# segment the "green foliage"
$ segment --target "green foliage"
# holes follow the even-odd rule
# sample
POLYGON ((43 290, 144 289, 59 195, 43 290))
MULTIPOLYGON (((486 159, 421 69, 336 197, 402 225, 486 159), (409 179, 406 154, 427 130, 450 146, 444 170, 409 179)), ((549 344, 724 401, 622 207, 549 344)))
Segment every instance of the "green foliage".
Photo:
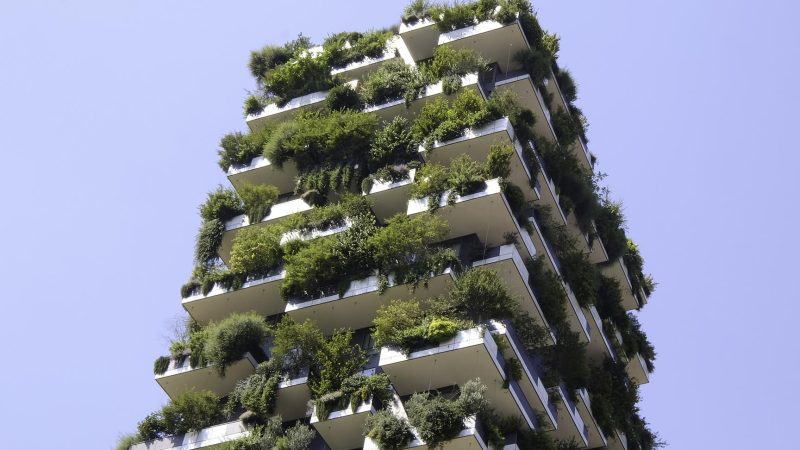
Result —
POLYGON ((296 375, 300 369, 313 366, 316 362, 316 355, 324 344, 325 337, 312 321, 308 319, 302 323, 296 323, 288 316, 284 316, 274 329, 271 351, 272 360, 281 361, 286 372, 291 375, 296 375))
POLYGON ((348 84, 341 84, 330 89, 326 98, 326 105, 329 110, 342 110, 347 109, 357 111, 361 111, 364 107, 364 103, 357 92, 348 84))
POLYGON ((300 35, 297 39, 289 42, 282 46, 267 46, 258 51, 251 52, 248 66, 253 77, 260 81, 264 80, 268 72, 290 61, 293 56, 299 52, 311 47, 311 41, 306 37, 300 35))
POLYGON ((368 417, 365 423, 364 430, 364 434, 373 440, 378 446, 380 450, 400 450, 406 447, 408 443, 414 436, 407 421, 394 415, 391 411, 384 409, 368 417))
POLYGON ((461 388, 461 393, 456 400, 449 399, 441 395, 433 395, 429 393, 415 393, 405 405, 410 424, 416 429, 421 439, 431 448, 439 448, 446 442, 458 435, 464 427, 464 419, 469 416, 478 414, 488 408, 485 396, 486 387, 480 383, 480 380, 473 380, 464 384, 461 388))
POLYGON ((235 407, 240 406, 255 413, 259 419, 263 420, 269 417, 273 412, 278 392, 278 385, 281 379, 280 373, 272 367, 271 363, 261 363, 257 368, 256 373, 243 380, 239 380, 233 390, 229 395, 225 411, 229 414, 233 411, 235 407))
POLYGON ((222 242, 225 229, 224 223, 217 219, 212 219, 203 222, 198 232, 195 247, 195 260, 198 264, 207 265, 218 257, 217 252, 222 242))
POLYGON ((579 304, 584 307, 595 304, 597 300, 597 290, 599 283, 599 273, 596 267, 589 260, 587 255, 580 251, 572 251, 560 254, 561 270, 562 276, 569 284, 575 294, 579 304))
POLYGON ((480 95, 473 90, 463 90, 450 102, 442 97, 424 105, 412 127, 412 131, 416 140, 425 144, 426 148, 430 148, 437 141, 446 141, 462 136, 466 129, 478 127, 499 117, 493 117, 486 103, 480 95))
POLYGON ((601 240, 608 255, 609 261, 615 262, 620 257, 624 255, 627 250, 627 244, 628 240, 625 231, 625 219, 622 211, 621 204, 608 201, 604 201, 600 210, 595 219, 595 223, 598 236, 601 240))
POLYGON ((135 433, 125 434, 120 436, 114 450, 128 450, 133 445, 141 441, 141 437, 135 433))
POLYGON ((221 410, 220 399, 212 391, 188 391, 163 406, 162 413, 166 434, 177 435, 199 430, 213 425, 221 419, 221 410))
POLYGON ((138 435, 141 439, 147 441, 157 439, 163 437, 167 432, 167 427, 160 412, 152 413, 145 417, 142 421, 138 423, 137 429, 138 435))
POLYGON ((416 159, 419 142, 415 140, 409 126, 408 120, 401 116, 397 116, 390 122, 376 132, 369 152, 368 159, 369 171, 373 172, 389 164, 397 164, 404 163, 416 159))
POLYGON ((553 129, 559 142, 564 146, 569 146, 576 142, 578 138, 584 134, 583 127, 579 119, 569 112, 561 108, 556 108, 555 112, 551 114, 551 121, 553 129))
POLYGON ((329 36, 323 43, 324 57, 332 68, 343 68, 352 63, 359 62, 367 58, 376 58, 383 55, 386 50, 387 41, 392 37, 393 33, 390 31, 379 30, 364 34, 353 32, 342 32, 329 36))
POLYGON ((280 414, 269 418, 263 425, 257 426, 250 430, 249 435, 232 441, 225 442, 220 445, 220 450, 307 450, 310 446, 316 434, 308 425, 298 422, 293 426, 284 430, 282 424, 282 419, 280 414))
POLYGON ((229 266, 232 271, 237 273, 259 275, 266 274, 280 265, 283 255, 283 249, 281 245, 282 227, 268 225, 259 227, 247 227, 240 230, 235 237, 232 244, 229 262, 229 266))
POLYGON ((562 94, 568 103, 574 103, 577 99, 577 86, 569 71, 565 69, 560 69, 555 73, 555 77, 562 94))
POLYGON ((529 74, 533 83, 537 85, 541 84, 550 74, 553 61, 552 57, 548 51, 543 48, 532 47, 532 48, 521 50, 514 54, 515 61, 522 65, 523 69, 529 74))
POLYGON ((243 204, 245 213, 248 217, 251 224, 259 222, 268 215, 271 208, 274 204, 279 194, 278 190, 274 185, 252 184, 246 183, 238 189, 239 195, 243 204))
POLYGON ((498 178, 508 178, 510 175, 510 163, 515 151, 513 146, 509 144, 495 143, 490 147, 490 151, 485 164, 483 171, 489 179, 498 178))
POLYGON ((567 215, 570 210, 574 210, 578 224, 583 233, 593 233, 591 223, 600 213, 601 208, 597 191, 596 179, 580 165, 575 156, 564 147, 549 146, 541 149, 540 153, 548 174, 552 179, 560 192, 562 207, 567 215))
MULTIPOLYGON (((519 360, 515 357, 511 357, 506 360, 506 366, 505 370, 508 378, 517 381, 522 378, 522 366, 519 360)), ((508 383, 508 380, 505 381, 508 383)))
POLYGON ((373 321, 374 328, 372 334, 376 346, 380 347, 387 346, 398 347, 407 352, 412 348, 424 342, 428 328, 424 324, 425 314, 416 300, 405 301, 393 300, 379 308, 373 321))
POLYGON ((454 317, 480 324, 489 319, 503 319, 510 318, 517 312, 518 302, 508 293, 501 278, 495 270, 480 267, 468 270, 462 273, 453 284, 446 298, 442 299, 438 306, 439 310, 447 312, 447 317, 454 317))
POLYGON ((280 106, 285 105, 291 99, 314 92, 327 90, 336 84, 330 74, 330 69, 325 59, 307 55, 298 54, 288 63, 277 66, 267 72, 263 78, 262 88, 267 99, 274 101, 280 106))
POLYGON ((430 321, 427 331, 427 336, 428 340, 437 343, 445 341, 454 337, 459 330, 459 324, 452 320, 445 318, 438 318, 434 317, 430 321))
POLYGON ((430 10, 433 4, 428 0, 413 0, 404 8, 402 22, 408 25, 412 25, 419 21, 430 17, 430 10))
POLYGON ((425 65, 423 70, 427 79, 432 82, 436 80, 453 77, 459 78, 465 75, 478 72, 485 69, 487 62, 472 49, 468 48, 460 49, 456 49, 446 46, 438 46, 434 51, 432 59, 425 65))
POLYGON ((243 115, 246 117, 250 115, 257 115, 262 113, 266 106, 266 101, 262 98, 258 96, 254 95, 250 95, 246 97, 243 106, 243 115))
POLYGON ((632 433, 633 428, 631 420, 632 416, 638 412, 636 404, 639 400, 638 387, 628 379, 624 366, 607 359, 601 366, 593 366, 589 385, 587 386, 591 400, 592 412, 600 427, 608 434, 618 429, 627 435, 632 433))
POLYGON ((310 111, 298 113, 293 120, 281 123, 264 147, 264 155, 271 161, 279 166, 289 159, 293 159, 301 173, 318 167, 337 166, 347 162, 358 162, 369 152, 373 135, 377 128, 377 120, 375 116, 353 111, 344 110, 327 112, 323 111, 310 111))
POLYGON ((354 218, 358 216, 367 215, 371 214, 371 206, 368 200, 361 196, 356 195, 344 194, 340 202, 322 207, 316 208, 303 214, 296 214, 289 218, 285 223, 286 228, 300 231, 305 233, 314 230, 325 230, 330 228, 344 226, 346 218, 354 218))
POLYGON ((340 390, 344 399, 349 400, 350 407, 355 410, 358 406, 371 399, 376 402, 383 403, 391 397, 390 382, 388 375, 384 373, 381 373, 369 376, 357 373, 347 378, 342 381, 340 390))
POLYGON ((440 273, 445 267, 433 267, 435 262, 444 262, 435 256, 443 256, 443 250, 431 248, 431 245, 445 238, 449 230, 447 223, 441 217, 424 215, 408 216, 404 214, 399 214, 387 220, 386 226, 377 230, 369 239, 370 252, 375 266, 381 274, 387 275, 394 272, 397 283, 414 283, 422 280, 433 272, 440 273))
POLYGON ((627 244, 627 250, 623 258, 630 275, 630 279, 634 292, 638 292, 640 288, 645 291, 645 295, 650 296, 657 285, 651 276, 643 274, 644 266, 644 260, 639 252, 637 245, 630 239, 627 244))
POLYGON ((484 168, 485 167, 472 160, 468 155, 462 154, 452 160, 450 166, 448 183, 453 192, 461 196, 469 195, 478 191, 485 187, 485 182, 486 178, 484 168))
POLYGON ((204 221, 208 221, 216 219, 223 223, 239 215, 244 213, 243 207, 241 201, 235 191, 218 186, 216 190, 208 193, 206 202, 199 207, 200 215, 204 221))
POLYGON ((358 345, 352 345, 352 330, 337 330, 319 349, 316 355, 316 361, 319 369, 311 374, 308 383, 313 397, 317 398, 327 393, 340 390, 344 381, 363 367, 366 362, 366 355, 358 345))
POLYGON ((281 294, 284 299, 294 297, 313 296, 320 292, 320 288, 325 288, 335 284, 346 289, 349 279, 344 278, 344 265, 335 251, 337 244, 337 236, 327 236, 308 242, 298 242, 296 251, 285 254, 284 263, 286 275, 281 285, 281 294))
POLYGON ((264 319, 257 314, 252 313, 234 313, 217 323, 213 323, 206 327, 207 337, 203 350, 206 360, 213 365, 220 375, 224 375, 226 368, 239 360, 248 352, 259 355, 261 346, 270 333, 269 329, 264 319))
POLYGON ((171 359, 167 356, 159 356, 154 362, 154 367, 153 371, 155 375, 161 375, 167 371, 171 359))
POLYGON ((367 105, 377 105, 405 98, 407 103, 417 98, 425 85, 425 81, 417 71, 400 60, 392 60, 383 64, 376 70, 368 75, 359 87, 359 93, 367 105))
POLYGON ((229 133, 222 137, 220 141, 220 150, 217 151, 220 158, 218 164, 223 171, 227 171, 229 167, 246 165, 250 163, 252 159, 260 155, 262 151, 262 147, 265 139, 268 135, 270 130, 266 128, 263 132, 244 134, 237 132, 229 133))
POLYGON ((428 197, 429 199, 429 205, 432 210, 438 207, 441 196, 449 187, 448 178, 449 180, 449 172, 448 168, 437 163, 427 163, 418 170, 410 194, 412 198, 418 199, 428 197))
POLYGON ((542 39, 542 46, 549 54, 554 62, 557 58, 558 54, 560 50, 560 37, 556 34, 552 34, 548 32, 544 32, 542 39))

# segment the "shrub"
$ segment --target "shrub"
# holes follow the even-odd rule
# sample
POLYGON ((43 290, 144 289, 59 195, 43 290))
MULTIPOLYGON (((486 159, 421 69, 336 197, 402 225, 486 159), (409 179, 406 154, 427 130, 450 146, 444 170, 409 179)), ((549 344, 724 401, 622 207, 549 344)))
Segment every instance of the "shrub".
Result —
POLYGON ((357 111, 364 109, 364 102, 356 91, 348 84, 341 84, 330 89, 330 90, 326 98, 326 105, 329 110, 342 110, 347 109, 357 111))
POLYGON ((259 96, 253 95, 249 95, 245 100, 243 106, 243 115, 246 117, 250 115, 257 115, 262 113, 265 108, 266 104, 265 100, 259 96))
POLYGON ((128 450, 133 445, 141 441, 141 437, 135 433, 127 434, 121 435, 118 439, 117 445, 115 446, 115 450, 128 450))
POLYGON ((391 411, 384 409, 368 417, 365 423, 364 430, 364 434, 373 440, 378 446, 380 450, 400 450, 406 447, 408 442, 414 437, 409 425, 405 420, 394 415, 391 411))
POLYGON ((472 194, 484 188, 486 179, 483 167, 472 159, 466 154, 462 154, 451 161, 448 179, 448 183, 453 192, 461 196, 472 194))
POLYGON ((204 221, 208 221, 216 219, 223 223, 243 213, 244 212, 241 201, 235 191, 218 186, 216 190, 207 194, 207 199, 205 203, 201 205, 199 209, 201 217, 204 221))
POLYGON ((622 213, 621 204, 605 201, 595 219, 595 223, 598 236, 601 240, 608 255, 609 261, 615 261, 620 257, 624 255, 627 249, 627 238, 625 232, 625 219, 622 213))
POLYGON ((387 41, 392 37, 393 32, 380 30, 364 34, 353 32, 344 32, 335 34, 327 38, 323 44, 324 56, 332 68, 342 68, 352 63, 361 61, 367 58, 376 58, 383 55, 386 50, 387 41))
POLYGON ((389 164, 396 164, 405 163, 418 158, 418 148, 419 142, 415 140, 409 125, 408 120, 401 116, 397 116, 390 122, 376 132, 369 153, 368 161, 369 167, 369 171, 373 173, 380 168, 389 164))
POLYGON ((248 183, 240 187, 238 191, 243 204, 245 213, 248 217, 251 224, 259 222, 268 215, 270 210, 278 196, 279 192, 276 187, 271 185, 251 184, 248 183))
POLYGON ((529 74, 533 83, 538 85, 549 77, 553 61, 551 56, 544 48, 533 48, 521 50, 514 54, 515 61, 522 65, 524 70, 529 74))
POLYGON ((454 321, 444 318, 432 318, 427 330, 427 337, 431 342, 440 343, 454 337, 459 330, 458 324, 454 321))
POLYGON ((369 245, 374 266, 383 276, 394 272, 397 283, 416 283, 430 276, 431 272, 436 269, 436 258, 441 252, 429 246, 440 241, 449 233, 447 223, 439 217, 426 215, 410 216, 399 214, 387 220, 385 227, 377 229, 369 239, 369 245))
POLYGON ((313 398, 319 398, 325 394, 340 390, 344 381, 363 367, 366 362, 366 355, 358 345, 352 346, 352 331, 339 329, 319 348, 315 358, 319 370, 312 373, 308 382, 313 398))
POLYGON ((490 148, 489 154, 483 170, 487 177, 491 179, 496 178, 508 178, 510 175, 510 163, 515 151, 513 146, 509 144, 494 143, 490 148))
POLYGON ((408 25, 412 25, 419 21, 430 17, 430 10, 433 5, 429 0, 412 0, 405 8, 403 13, 402 22, 408 25))
POLYGON ((228 395, 228 400, 225 410, 229 413, 237 406, 241 406, 255 413, 259 419, 263 420, 269 417, 273 412, 278 392, 278 385, 281 380, 280 373, 272 369, 268 363, 261 363, 254 374, 243 380, 238 381, 232 392, 228 395))
POLYGON ((207 327, 207 340, 204 346, 203 352, 208 362, 214 365, 220 375, 224 375, 226 368, 239 360, 248 352, 259 354, 261 346, 270 333, 268 326, 262 317, 254 313, 234 313, 217 323, 213 323, 207 327))
POLYGON ((359 92, 366 103, 370 105, 376 105, 405 98, 407 103, 417 98, 426 83, 418 72, 400 60, 392 60, 385 63, 366 77, 359 87, 359 92))
POLYGON ((335 85, 325 58, 319 58, 309 55, 297 55, 289 62, 276 67, 265 74, 263 81, 263 89, 268 99, 276 101, 279 106, 283 106, 291 99, 314 92, 327 90, 335 85))
POLYGON ((568 215, 570 209, 574 209, 578 225, 583 233, 594 233, 591 224, 600 212, 601 208, 597 193, 598 189, 595 178, 580 165, 574 155, 564 147, 551 147, 542 148, 540 153, 547 171, 560 192, 562 207, 567 206, 565 211, 568 215))
POLYGON ((225 229, 224 223, 217 219, 212 219, 203 222, 198 232, 195 247, 195 260, 198 264, 205 265, 218 257, 217 252, 222 242, 225 229))
POLYGON ((316 432, 307 425, 302 423, 298 423, 284 431, 284 436, 276 440, 275 447, 274 445, 275 450, 305 450, 310 448, 312 442, 316 436, 316 432))
POLYGON ((398 347, 407 352, 413 347, 418 345, 424 341, 427 330, 422 324, 425 316, 417 300, 406 301, 394 300, 379 308, 373 321, 374 328, 372 334, 376 346, 381 347, 385 346, 398 347))
POLYGON ((154 368, 153 370, 155 375, 161 375, 167 371, 171 359, 167 356, 159 356, 154 362, 154 368))
POLYGON ((576 297, 580 305, 584 307, 595 304, 597 300, 597 289, 599 285, 599 273, 596 268, 588 259, 585 253, 579 250, 572 250, 560 255, 561 271, 563 278, 568 282, 576 297))
POLYGON ((282 46, 267 46, 258 51, 251 52, 248 67, 253 77, 262 82, 269 71, 290 61, 293 56, 301 51, 311 47, 311 41, 306 37, 300 35, 297 39, 289 42, 282 46))
POLYGON ((355 410, 358 406, 371 399, 375 402, 382 403, 391 398, 390 383, 388 375, 384 373, 368 376, 357 373, 343 380, 340 388, 343 398, 349 400, 350 407, 355 410))
POLYGON ((219 398, 210 391, 187 391, 163 407, 162 414, 166 433, 173 435, 177 435, 199 430, 212 425, 221 418, 221 408, 219 398))
POLYGON ((571 103, 577 101, 577 87, 569 71, 565 69, 560 69, 554 74, 562 94, 567 102, 571 103))
POLYGON ((460 77, 483 70, 486 66, 487 62, 472 49, 467 48, 461 49, 455 49, 445 46, 437 46, 433 54, 433 58, 424 67, 425 76, 432 82, 446 78, 457 78, 460 86, 460 77))
POLYGON ((334 236, 329 236, 316 239, 311 243, 304 242, 298 245, 297 251, 293 253, 287 253, 284 258, 284 264, 286 275, 281 285, 281 294, 284 299, 302 296, 314 296, 320 289, 334 284, 348 282, 342 280, 341 265, 334 251, 336 244, 334 236))
POLYGON ((274 226, 263 226, 261 227, 248 227, 241 230, 234 238, 231 249, 229 264, 231 271, 244 274, 252 274, 257 275, 266 274, 280 265, 284 251, 281 246, 281 228, 274 226))
POLYGON ((273 360, 281 361, 283 367, 289 375, 295 375, 300 369, 311 366, 316 363, 315 356, 324 344, 325 338, 321 331, 314 324, 309 318, 304 323, 296 323, 288 316, 284 316, 274 329, 271 351, 271 356, 273 360))
POLYGON ((517 302, 507 291, 500 276, 494 270, 483 268, 473 268, 462 273, 453 284, 447 297, 440 306, 449 312, 448 317, 457 317, 477 323, 482 323, 489 319, 503 319, 512 317, 517 309, 517 302))
POLYGON ((236 132, 227 134, 221 138, 218 154, 220 158, 218 164, 223 171, 227 171, 232 166, 239 166, 249 164, 251 160, 261 154, 263 145, 262 138, 267 133, 247 134, 243 134, 239 132, 236 132))
POLYGON ((473 90, 466 90, 459 93, 453 100, 451 105, 446 99, 440 98, 424 105, 412 127, 412 132, 416 141, 423 142, 426 148, 431 148, 434 142, 451 140, 462 135, 466 129, 480 126, 492 120, 489 109, 480 95, 473 90))
POLYGON ((432 209, 438 207, 441 196, 449 187, 448 178, 449 180, 449 173, 448 168, 436 163, 427 163, 420 168, 416 175, 414 184, 412 185, 410 194, 412 198, 418 199, 426 197, 429 197, 429 206, 432 209))
POLYGON ((157 413, 153 413, 145 417, 137 426, 138 434, 141 439, 146 441, 161 438, 167 433, 167 427, 161 414, 158 411, 157 413))
POLYGON ((431 448, 437 448, 460 433, 464 426, 463 420, 468 416, 479 414, 487 408, 487 403, 485 397, 486 387, 480 383, 480 380, 472 380, 464 384, 461 388, 461 393, 457 400, 451 400, 439 395, 432 395, 428 393, 417 393, 411 396, 410 400, 405 404, 410 424, 415 427, 421 439, 431 448))
POLYGON ((569 146, 576 142, 578 138, 582 136, 583 132, 583 128, 579 120, 567 111, 561 108, 556 108, 556 112, 551 115, 551 121, 553 129, 559 142, 565 146, 569 146))
POLYGON ((648 297, 654 291, 656 284, 651 276, 643 274, 644 261, 640 254, 637 246, 632 240, 628 240, 627 246, 627 250, 624 256, 624 261, 628 269, 632 286, 634 292, 638 292, 640 287, 648 297))

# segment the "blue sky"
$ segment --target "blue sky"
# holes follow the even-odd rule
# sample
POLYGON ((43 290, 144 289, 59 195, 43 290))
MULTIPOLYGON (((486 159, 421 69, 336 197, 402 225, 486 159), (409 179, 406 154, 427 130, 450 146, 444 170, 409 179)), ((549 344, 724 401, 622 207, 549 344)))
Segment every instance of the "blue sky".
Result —
MULTIPOLYGON (((190 272, 194 234, 200 222, 195 210, 207 191, 226 180, 216 164, 216 143, 225 132, 244 129, 240 104, 253 83, 245 67, 249 51, 268 43, 282 43, 302 32, 318 42, 331 32, 395 24, 406 1, 273 2, 149 1, 5 1, 0 6, 0 148, 5 169, 0 180, 4 209, 0 340, 0 436, 6 449, 105 449, 167 399, 152 378, 152 360, 166 351, 169 320, 181 312, 178 289, 190 272)), ((642 390, 644 415, 675 449, 797 448, 794 437, 800 358, 794 342, 800 308, 793 282, 797 279, 798 151, 796 142, 800 30, 796 23, 799 6, 790 1, 616 1, 542 0, 536 3, 542 25, 561 35, 561 64, 571 70, 579 85, 580 104, 590 121, 590 143, 615 197, 624 201, 631 236, 638 242, 660 286, 640 316, 658 352, 656 376, 642 390)))

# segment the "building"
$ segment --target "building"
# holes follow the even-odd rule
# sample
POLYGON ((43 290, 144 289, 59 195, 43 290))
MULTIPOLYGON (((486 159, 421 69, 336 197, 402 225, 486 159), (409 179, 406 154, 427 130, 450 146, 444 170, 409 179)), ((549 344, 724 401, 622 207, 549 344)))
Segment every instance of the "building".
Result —
POLYGON ((489 1, 447 6, 409 5, 399 29, 333 35, 314 48, 305 38, 253 52, 250 65, 260 93, 245 100, 248 134, 232 133, 221 140, 220 163, 234 188, 212 191, 202 208, 193 276, 181 290, 183 306, 190 317, 186 332, 154 365, 155 379, 171 400, 163 410, 147 417, 120 447, 132 449, 386 448, 443 447, 448 449, 525 448, 650 449, 660 445, 636 410, 637 386, 648 382, 656 355, 635 317, 654 287, 635 245, 627 239, 619 206, 600 197, 593 176, 595 157, 588 149, 583 115, 575 105, 575 83, 557 63, 558 39, 540 29, 527 1, 489 1))

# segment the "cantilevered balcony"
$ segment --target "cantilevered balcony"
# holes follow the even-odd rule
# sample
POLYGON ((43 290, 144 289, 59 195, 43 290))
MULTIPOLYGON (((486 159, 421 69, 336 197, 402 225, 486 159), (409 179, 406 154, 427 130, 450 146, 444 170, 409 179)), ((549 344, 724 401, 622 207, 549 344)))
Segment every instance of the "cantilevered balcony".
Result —
POLYGON ((307 405, 312 396, 308 384, 308 369, 306 368, 298 373, 284 379, 278 384, 278 392, 275 407, 275 414, 279 414, 284 421, 291 421, 307 416, 307 405))
POLYGON ((405 213, 407 200, 416 175, 416 169, 410 169, 405 179, 394 182, 390 181, 374 181, 369 191, 363 194, 368 197, 372 205, 372 211, 379 220, 384 221, 389 218, 398 213, 405 213))
POLYGON ((321 288, 315 293, 305 297, 289 299, 284 312, 298 322, 311 318, 324 333, 329 334, 339 328, 361 329, 371 326, 378 308, 394 299, 427 298, 445 294, 454 277, 451 269, 447 269, 442 273, 437 275, 428 280, 427 286, 420 284, 413 291, 409 285, 396 285, 393 275, 389 275, 384 293, 381 293, 381 281, 377 275, 350 282, 348 289, 340 295, 335 286, 321 288))
POLYGON ((182 300, 182 305, 192 318, 200 324, 206 324, 212 321, 218 321, 235 312, 245 312, 254 311, 261 315, 266 317, 281 313, 285 310, 285 303, 280 295, 280 285, 286 274, 281 266, 265 276, 249 280, 239 289, 228 289, 216 284, 205 296, 198 290, 192 295, 182 300))
POLYGON ((615 430, 614 434, 608 439, 608 443, 606 447, 607 450, 628 450, 628 444, 626 435, 619 430, 615 430))
POLYGON ((649 382, 651 372, 649 371, 647 363, 641 354, 637 353, 633 358, 629 358, 626 364, 626 371, 631 379, 639 385, 650 383, 649 382))
POLYGON ((590 433, 589 428, 581 414, 578 407, 572 399, 567 393, 567 388, 562 385, 550 389, 551 395, 557 399, 556 402, 558 413, 558 428, 550 431, 551 437, 564 441, 575 440, 579 445, 588 446, 590 433))
POLYGON ((177 450, 200 449, 209 450, 219 448, 226 442, 249 436, 249 432, 241 421, 237 420, 205 428, 197 432, 193 432, 183 435, 168 437, 140 443, 132 445, 128 450, 177 450))
POLYGON ((467 48, 475 51, 490 63, 497 63, 504 72, 519 69, 522 65, 513 57, 518 51, 530 48, 519 21, 515 21, 509 24, 503 24, 496 21, 490 20, 481 22, 475 25, 440 34, 438 38, 438 45, 459 49, 467 48))
POLYGON ((529 403, 543 421, 540 425, 545 429, 556 429, 558 425, 558 413, 556 404, 552 401, 540 375, 540 368, 529 356, 510 324, 505 322, 492 321, 489 326, 495 340, 506 342, 504 356, 508 358, 514 357, 519 361, 522 368, 522 376, 518 383, 529 403))
POLYGON ((556 136, 552 126, 550 112, 545 103, 539 88, 535 86, 528 72, 522 71, 503 72, 495 71, 494 78, 493 88, 495 92, 511 91, 519 101, 521 106, 530 110, 534 113, 536 120, 534 126, 534 130, 538 135, 546 138, 552 141, 556 141, 556 136))
POLYGON ((612 278, 618 282, 622 296, 622 306, 628 311, 641 308, 642 304, 640 304, 638 296, 634 293, 627 267, 624 262, 623 258, 621 257, 600 266, 601 270, 605 276, 612 278))
MULTIPOLYGON (((449 225, 449 233, 448 238, 452 238, 475 234, 489 247, 499 246, 506 243, 509 233, 515 233, 519 236, 521 243, 519 251, 523 259, 535 256, 536 251, 527 233, 518 223, 502 191, 498 179, 485 181, 485 186, 479 191, 465 196, 456 196, 454 204, 448 204, 448 191, 441 196, 440 201, 435 213, 445 219, 449 225)), ((429 201, 427 197, 419 199, 409 199, 407 215, 426 213, 429 211, 429 201)))
POLYGON ((371 397, 364 402, 354 408, 348 403, 341 408, 331 411, 326 418, 318 418, 316 406, 309 422, 325 441, 331 450, 347 450, 362 447, 364 440, 362 431, 368 417, 374 414, 381 406, 375 398, 371 397))
POLYGON ((526 162, 522 146, 516 137, 513 127, 508 118, 501 118, 479 128, 466 130, 463 136, 443 142, 435 142, 429 150, 420 145, 420 152, 427 161, 447 165, 454 159, 464 153, 479 163, 485 161, 493 144, 507 144, 512 146, 515 150, 510 163, 510 172, 509 181, 521 188, 527 201, 538 200, 538 190, 531 189, 532 175, 531 171, 526 162))
MULTIPOLYGON (((442 445, 441 450, 487 450, 488 446, 486 442, 480 421, 476 416, 471 416, 464 419, 464 427, 460 433, 454 438, 442 445)), ((415 429, 411 428, 414 438, 408 442, 404 448, 419 450, 428 450, 429 448, 419 437, 415 429)), ((371 439, 368 437, 364 439, 363 450, 379 450, 379 446, 371 439)))
POLYGON ((255 226, 255 227, 279 223, 294 214, 301 213, 314 208, 300 197, 293 197, 275 204, 271 208, 268 214, 259 223, 250 223, 249 218, 244 214, 237 216, 225 223, 225 230, 222 241, 218 251, 220 258, 227 264, 229 260, 232 244, 235 237, 239 231, 248 226, 255 226))
POLYGON ((530 428, 539 429, 535 414, 517 381, 513 380, 506 372, 505 360, 499 350, 489 330, 481 326, 471 329, 460 331, 452 338, 439 344, 405 354, 401 351, 385 347, 381 349, 379 364, 382 370, 388 374, 396 391, 401 396, 423 391, 455 385, 459 385, 478 377, 487 387, 486 397, 496 411, 502 415, 511 415, 520 417, 530 428))
POLYGON ((576 393, 578 398, 577 407, 587 426, 588 434, 588 448, 595 448, 607 445, 607 440, 602 429, 599 426, 594 418, 591 408, 591 403, 589 395, 585 388, 580 388, 576 393))
POLYGON ((539 325, 547 331, 553 343, 555 338, 535 296, 528 283, 529 273, 519 252, 513 243, 486 249, 480 259, 473 261, 471 267, 485 267, 496 271, 501 276, 508 291, 520 301, 521 308, 539 325))
POLYGON ((331 70, 331 75, 344 77, 347 80, 362 80, 369 74, 373 72, 389 61, 397 60, 401 60, 407 63, 414 63, 401 37, 397 35, 388 40, 384 52, 380 56, 372 58, 364 58, 363 60, 351 63, 344 67, 331 70))
MULTIPOLYGON (((553 96, 554 101, 552 107, 554 108, 551 112, 556 112, 559 108, 569 112, 568 104, 562 93, 552 71, 550 77, 545 79, 543 83, 547 92, 553 96)), ((593 162, 594 158, 583 139, 580 135, 570 147, 571 152, 575 155, 581 165, 590 172, 593 170, 593 162)))
MULTIPOLYGON (((427 86, 417 99, 413 101, 407 106, 403 98, 376 105, 365 108, 364 112, 375 114, 381 119, 388 122, 397 116, 403 116, 407 118, 411 118, 417 115, 422 108, 429 102, 445 96, 442 82, 427 86)), ((479 82, 478 73, 464 75, 461 79, 462 90, 472 90, 485 97, 479 82)))
POLYGON ((403 40, 413 60, 418 61, 431 58, 441 33, 434 22, 428 18, 409 25, 401 23, 399 27, 399 34, 403 40))
POLYGON ((311 93, 292 99, 282 106, 279 106, 275 103, 267 105, 261 113, 257 114, 249 114, 246 118, 246 122, 250 130, 253 132, 259 131, 269 124, 276 124, 289 118, 293 115, 302 110, 317 109, 324 106, 328 91, 321 91, 311 93))
POLYGON ((247 184, 256 185, 266 184, 273 185, 277 188, 280 193, 288 193, 294 191, 296 184, 296 178, 299 174, 295 163, 291 160, 287 161, 280 167, 272 163, 265 156, 257 156, 251 160, 249 164, 241 166, 230 166, 227 172, 227 177, 231 183, 237 190, 247 184))
POLYGON ((598 364, 607 358, 617 361, 617 355, 610 338, 605 332, 603 328, 603 321, 594 305, 590 305, 588 308, 584 308, 586 315, 591 319, 591 339, 587 347, 586 352, 588 358, 598 364))
POLYGON ((209 390, 220 396, 225 396, 232 391, 237 381, 247 377, 255 372, 257 361, 250 353, 246 353, 244 357, 226 368, 224 376, 220 376, 215 366, 191 367, 189 355, 179 359, 171 359, 168 368, 163 374, 155 375, 155 379, 169 397, 173 399, 190 390, 209 390))

